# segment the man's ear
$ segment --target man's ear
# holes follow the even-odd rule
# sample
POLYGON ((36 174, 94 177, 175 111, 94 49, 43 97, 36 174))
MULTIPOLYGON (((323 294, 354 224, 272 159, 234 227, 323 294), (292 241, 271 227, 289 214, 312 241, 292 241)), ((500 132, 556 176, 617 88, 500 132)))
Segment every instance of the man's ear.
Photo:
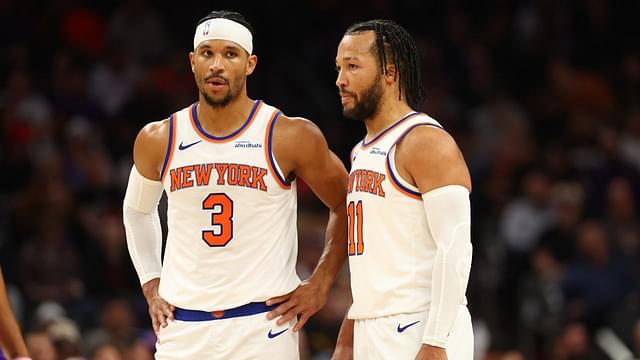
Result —
POLYGON ((195 73, 195 56, 194 52, 190 52, 189 55, 190 64, 192 73, 195 73))
POLYGON ((245 74, 248 76, 252 74, 254 71, 258 60, 257 55, 250 55, 248 58, 246 70, 245 74))
POLYGON ((390 83, 392 83, 396 81, 397 77, 397 68, 395 64, 387 64, 386 67, 386 74, 384 75, 385 81, 385 82, 390 83))

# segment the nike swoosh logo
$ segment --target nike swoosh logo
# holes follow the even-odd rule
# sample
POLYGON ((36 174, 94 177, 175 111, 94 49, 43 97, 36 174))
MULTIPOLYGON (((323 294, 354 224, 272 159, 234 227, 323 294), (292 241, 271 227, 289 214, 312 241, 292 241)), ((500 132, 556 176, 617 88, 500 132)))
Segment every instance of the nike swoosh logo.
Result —
POLYGON ((288 330, 288 328, 281 331, 274 333, 272 333, 272 329, 270 329, 267 335, 270 339, 274 338, 282 334, 288 330))
POLYGON ((421 321, 415 321, 415 322, 408 324, 404 326, 402 326, 399 324, 398 323, 397 331, 398 333, 402 333, 403 332, 408 328, 420 322, 421 321))
POLYGON ((199 140, 199 141, 194 142, 190 144, 184 145, 183 145, 182 141, 179 145, 179 150, 184 150, 201 142, 203 140, 199 140))

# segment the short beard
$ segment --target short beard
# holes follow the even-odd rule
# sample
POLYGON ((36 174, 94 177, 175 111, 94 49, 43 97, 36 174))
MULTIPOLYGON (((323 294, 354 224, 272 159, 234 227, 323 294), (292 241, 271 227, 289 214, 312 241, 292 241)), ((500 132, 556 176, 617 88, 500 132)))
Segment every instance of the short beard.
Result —
POLYGON ((343 106, 343 115, 347 118, 353 120, 365 120, 374 116, 378 111, 382 94, 382 87, 380 82, 381 76, 379 73, 378 75, 371 85, 361 93, 360 99, 351 110, 346 110, 343 106))
POLYGON ((201 94, 208 105, 214 108, 219 108, 227 106, 231 101, 234 97, 234 95, 230 92, 221 100, 216 101, 203 91, 200 91, 201 94))

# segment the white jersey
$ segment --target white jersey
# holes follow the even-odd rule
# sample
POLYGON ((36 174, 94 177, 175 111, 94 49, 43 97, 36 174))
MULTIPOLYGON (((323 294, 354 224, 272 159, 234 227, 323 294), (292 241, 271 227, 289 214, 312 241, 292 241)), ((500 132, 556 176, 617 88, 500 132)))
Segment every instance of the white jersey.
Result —
POLYGON ((347 200, 349 227, 349 262, 353 300, 348 316, 352 319, 365 319, 404 313, 413 313, 428 310, 430 302, 430 292, 433 262, 436 251, 436 245, 430 233, 421 196, 418 189, 400 177, 395 170, 395 146, 413 127, 426 125, 441 127, 435 120, 422 113, 412 112, 389 127, 369 142, 363 141, 355 146, 351 154, 352 163, 349 180, 347 200))
POLYGON ((205 132, 197 117, 197 103, 170 116, 170 139, 161 175, 163 185, 168 197, 168 234, 159 290, 160 295, 170 303, 180 308, 207 311, 222 310, 284 294, 295 289, 300 282, 295 270, 297 255, 297 238, 296 215, 297 200, 295 182, 288 183, 281 173, 271 150, 271 132, 281 112, 257 99, 248 118, 238 130, 225 137, 215 137, 205 132))

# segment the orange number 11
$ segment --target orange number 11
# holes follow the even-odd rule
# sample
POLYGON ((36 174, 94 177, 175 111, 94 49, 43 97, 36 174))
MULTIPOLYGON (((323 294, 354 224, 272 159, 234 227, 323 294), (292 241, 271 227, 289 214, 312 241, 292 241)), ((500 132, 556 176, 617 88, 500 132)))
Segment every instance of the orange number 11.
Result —
POLYGON ((348 235, 348 256, 358 255, 362 255, 364 250, 363 231, 363 208, 361 200, 354 204, 354 202, 350 202, 347 209, 348 213, 348 226, 349 230, 348 235))

